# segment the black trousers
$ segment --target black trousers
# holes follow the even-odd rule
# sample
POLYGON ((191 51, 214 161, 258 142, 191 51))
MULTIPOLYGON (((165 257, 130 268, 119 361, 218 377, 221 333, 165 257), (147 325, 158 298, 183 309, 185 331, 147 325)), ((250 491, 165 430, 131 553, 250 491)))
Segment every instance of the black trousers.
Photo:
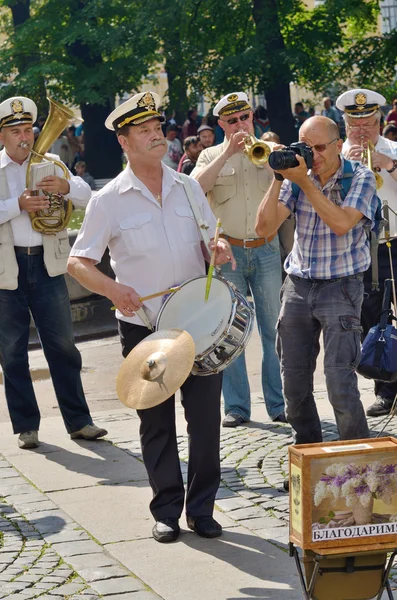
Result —
MULTIPOLYGON (((184 409, 189 439, 189 453, 186 504, 186 514, 193 517, 212 515, 216 493, 220 483, 220 402, 222 382, 222 374, 203 377, 190 376, 181 387, 182 403, 184 409)), ((166 518, 179 518, 183 510, 185 493, 178 455, 175 416, 175 397, 173 396, 154 408, 137 411, 140 421, 140 436, 143 458, 153 493, 150 509, 154 518, 158 520, 166 518)), ((141 341, 151 333, 146 327, 119 321, 119 331, 124 358, 141 341)))
MULTIPOLYGON (((362 307, 361 320, 364 336, 366 335, 370 328, 378 323, 382 306, 385 279, 392 278, 390 263, 389 251, 385 243, 379 244, 378 255, 379 281, 380 287, 379 291, 372 291, 371 287, 372 275, 372 266, 367 270, 364 276, 364 284, 365 288, 364 301, 362 307)), ((393 401, 397 393, 397 382, 391 383, 375 382, 375 395, 393 401)), ((394 273, 397 277, 397 239, 393 239, 391 243, 392 260, 394 273)))

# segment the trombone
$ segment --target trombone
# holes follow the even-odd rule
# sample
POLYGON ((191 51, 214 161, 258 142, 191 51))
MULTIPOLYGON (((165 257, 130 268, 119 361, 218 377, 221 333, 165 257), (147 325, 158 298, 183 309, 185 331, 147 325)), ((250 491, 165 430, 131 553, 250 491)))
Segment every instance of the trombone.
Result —
POLYGON ((368 139, 366 148, 363 144, 363 136, 361 139, 362 143, 361 162, 366 165, 374 174, 376 182, 376 189, 380 189, 383 185, 383 179, 376 168, 373 167, 372 160, 372 154, 375 149, 375 147, 372 141, 368 139))

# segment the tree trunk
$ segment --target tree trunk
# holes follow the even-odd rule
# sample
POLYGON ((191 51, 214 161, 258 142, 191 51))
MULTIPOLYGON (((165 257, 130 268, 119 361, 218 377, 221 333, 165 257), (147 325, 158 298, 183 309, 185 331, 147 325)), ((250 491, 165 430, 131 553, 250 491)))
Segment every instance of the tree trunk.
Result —
POLYGON ((115 133, 107 129, 104 125, 105 120, 114 107, 109 101, 106 105, 88 104, 82 104, 80 108, 84 122, 84 143, 85 147, 84 160, 87 164, 87 169, 94 178, 112 178, 118 175, 122 168, 121 158, 122 152, 115 133))
POLYGON ((169 108, 175 111, 175 119, 178 124, 182 125, 186 119, 188 110, 187 85, 186 69, 184 64, 184 60, 179 37, 179 32, 175 28, 173 36, 170 30, 167 35, 167 40, 164 44, 165 67, 167 73, 169 108))
POLYGON ((21 0, 18 2, 14 2, 11 0, 6 1, 7 6, 11 9, 13 21, 14 29, 26 22, 30 17, 30 0, 21 0))
POLYGON ((268 116, 271 130, 278 134, 282 143, 288 145, 297 139, 296 131, 292 114, 291 107, 290 89, 288 83, 280 83, 266 89, 265 95, 267 103, 268 116))
MULTIPOLYGON (((24 24, 30 17, 30 0, 19 0, 15 2, 12 0, 6 0, 5 4, 10 8, 12 15, 14 30, 15 32, 18 27, 24 24)), ((46 98, 46 91, 44 81, 44 79, 41 79, 37 90, 35 94, 32 94, 32 98, 36 103, 38 110, 38 116, 48 114, 48 102, 46 98)), ((15 65, 19 73, 23 74, 32 64, 36 64, 40 62, 39 56, 32 54, 24 54, 20 55, 16 54, 15 59, 15 65)))
MULTIPOLYGON (((87 169, 94 178, 112 178, 118 175, 122 168, 121 156, 122 152, 115 133, 105 128, 104 122, 114 108, 114 103, 109 100, 103 105, 85 103, 80 105, 81 113, 84 120, 84 160, 87 164, 87 169)), ((88 66, 93 72, 102 62, 102 55, 96 53, 81 40, 77 38, 69 47, 69 51, 74 58, 88 66)), ((77 0, 74 8, 75 15, 78 19, 79 11, 84 6, 82 0, 77 0)))
POLYGON ((264 89, 267 102, 267 107, 271 130, 279 135, 282 143, 288 144, 295 140, 296 136, 292 114, 289 84, 292 78, 288 60, 283 58, 285 51, 285 44, 280 29, 277 0, 253 0, 253 16, 256 26, 256 47, 258 52, 259 78, 259 89, 264 89))

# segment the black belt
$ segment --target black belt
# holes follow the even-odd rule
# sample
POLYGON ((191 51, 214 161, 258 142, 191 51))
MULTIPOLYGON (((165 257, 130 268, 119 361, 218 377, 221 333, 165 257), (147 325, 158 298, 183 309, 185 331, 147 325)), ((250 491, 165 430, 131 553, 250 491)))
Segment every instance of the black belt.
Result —
POLYGON ((43 253, 43 246, 36 246, 28 247, 14 246, 14 249, 16 254, 32 255, 39 255, 43 253))
POLYGON ((356 279, 362 281, 364 277, 364 273, 360 273, 331 279, 303 278, 292 274, 287 275, 293 280, 299 282, 316 283, 325 284, 329 284, 350 279, 356 279))

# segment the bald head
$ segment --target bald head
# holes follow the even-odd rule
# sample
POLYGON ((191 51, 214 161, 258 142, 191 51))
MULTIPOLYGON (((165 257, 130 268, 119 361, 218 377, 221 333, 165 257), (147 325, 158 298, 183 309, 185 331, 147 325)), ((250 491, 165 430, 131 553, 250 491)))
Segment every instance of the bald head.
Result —
POLYGON ((312 173, 319 177, 321 184, 325 185, 326 181, 337 171, 340 165, 340 155, 343 143, 341 139, 338 126, 329 118, 322 116, 315 116, 305 121, 302 125, 299 132, 299 137, 301 141, 306 143, 312 150, 313 154, 313 160, 312 173))
POLYGON ((326 117, 322 116, 315 116, 306 120, 302 125, 299 132, 300 137, 309 135, 314 132, 318 133, 322 133, 331 139, 340 138, 339 128, 337 124, 332 120, 326 117))

